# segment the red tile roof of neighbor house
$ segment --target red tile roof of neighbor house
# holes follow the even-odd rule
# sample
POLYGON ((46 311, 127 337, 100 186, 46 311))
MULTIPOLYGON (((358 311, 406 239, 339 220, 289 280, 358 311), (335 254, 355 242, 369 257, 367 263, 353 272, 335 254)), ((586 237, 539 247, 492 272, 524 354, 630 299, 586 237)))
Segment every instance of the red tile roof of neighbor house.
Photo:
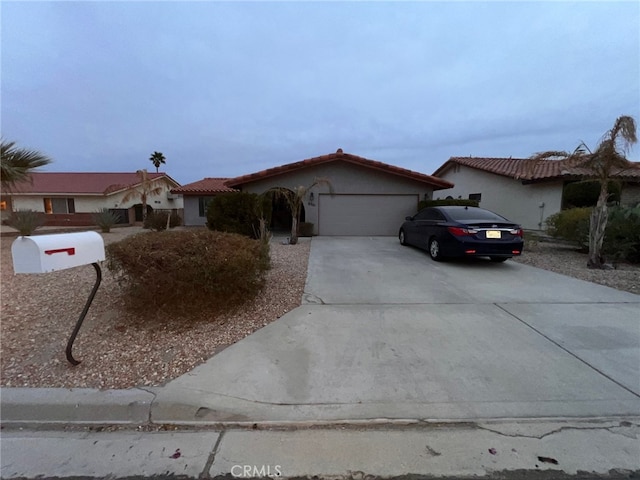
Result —
MULTIPOLYGON (((492 158, 470 157, 452 157, 432 174, 438 176, 455 164, 462 165, 500 175, 528 182, 542 181, 563 178, 585 177, 590 175, 590 169, 580 166, 576 159, 558 160, 540 160, 516 158, 492 158)), ((612 176, 613 178, 628 179, 634 181, 640 181, 640 162, 631 162, 630 168, 615 172, 612 176)))
POLYGON ((229 180, 229 178, 204 178, 203 180, 197 181, 171 190, 172 193, 183 194, 201 195, 215 193, 237 192, 238 190, 228 187, 225 182, 229 180))
POLYGON ((226 184, 231 187, 236 186, 290 172, 302 169, 332 162, 341 161, 362 166, 390 174, 396 175, 420 182, 427 183, 437 189, 445 189, 453 187, 453 184, 443 179, 373 160, 343 152, 341 148, 334 153, 315 157, 292 163, 229 179, 226 184))
MULTIPOLYGON (((119 173, 111 172, 102 173, 84 172, 32 172, 30 176, 31 181, 21 182, 11 189, 11 195, 62 194, 106 195, 135 186, 140 183, 140 177, 134 172, 123 172, 119 173)), ((164 173, 155 173, 149 172, 148 177, 152 180, 164 177, 176 185, 180 184, 164 173)))

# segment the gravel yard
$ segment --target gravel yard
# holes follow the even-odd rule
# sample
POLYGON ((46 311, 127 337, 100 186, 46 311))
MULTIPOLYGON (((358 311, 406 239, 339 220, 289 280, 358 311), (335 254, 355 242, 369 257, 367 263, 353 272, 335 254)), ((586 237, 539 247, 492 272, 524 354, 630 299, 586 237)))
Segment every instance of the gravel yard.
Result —
MULTIPOLYGON (((311 240, 303 237, 297 246, 282 245, 277 238, 272 241, 272 267, 267 276, 267 285, 261 294, 241 311, 211 318, 204 314, 201 318, 170 318, 161 314, 153 321, 142 321, 123 310, 120 289, 110 271, 104 267, 102 284, 74 344, 73 355, 83 363, 75 367, 68 364, 63 350, 95 280, 94 268, 87 266, 41 275, 14 275, 10 250, 14 237, 3 237, 0 248, 2 320, 1 325, 1 385, 15 387, 87 387, 104 389, 159 385, 187 372, 227 346, 236 342, 298 306, 304 289, 311 240)), ((546 242, 534 242, 517 261, 640 295, 640 266, 621 265, 615 270, 590 270, 586 268, 586 256, 565 245, 546 242)), ((103 235, 106 243, 116 241, 142 229, 128 226, 103 235)))
POLYGON ((640 295, 640 265, 635 265, 622 263, 615 266, 617 268, 610 270, 587 269, 587 255, 578 251, 571 245, 549 241, 535 241, 525 243, 525 248, 521 256, 513 260, 514 261, 595 283, 640 295))
MULTIPOLYGON (((272 268, 267 274, 267 283, 262 293, 240 312, 230 313, 214 318, 204 315, 200 318, 179 318, 160 315, 153 321, 142 321, 124 311, 119 287, 110 271, 103 265, 103 280, 73 347, 73 356, 82 363, 74 368, 68 363, 64 354, 67 341, 94 284, 96 275, 91 265, 40 275, 14 275, 10 247, 15 237, 3 237, 1 245, 1 293, 2 309, 1 338, 1 385, 15 387, 85 387, 105 389, 160 385, 187 372, 216 353, 275 320, 300 304, 306 278, 310 239, 302 238, 297 246, 282 245, 277 237, 272 240, 271 252, 272 268)), ((138 227, 125 227, 103 235, 106 244, 142 230, 138 227)))

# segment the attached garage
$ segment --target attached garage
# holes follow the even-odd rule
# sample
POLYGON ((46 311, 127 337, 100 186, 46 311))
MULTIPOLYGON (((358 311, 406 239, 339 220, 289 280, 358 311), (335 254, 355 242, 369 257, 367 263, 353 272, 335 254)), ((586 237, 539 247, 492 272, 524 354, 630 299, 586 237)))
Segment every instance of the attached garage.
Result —
POLYGON ((395 236, 405 217, 417 213, 419 200, 432 198, 434 190, 452 188, 452 183, 428 175, 346 153, 339 149, 335 153, 314 157, 227 180, 225 185, 247 192, 261 194, 275 187, 303 193, 301 200, 304 221, 313 225, 313 235, 376 236, 395 236), (315 181, 322 178, 322 182, 315 181))
POLYGON ((407 195, 346 194, 339 195, 319 194, 319 223, 318 234, 330 236, 391 236, 396 235, 405 217, 416 212, 419 199, 417 194, 407 195))

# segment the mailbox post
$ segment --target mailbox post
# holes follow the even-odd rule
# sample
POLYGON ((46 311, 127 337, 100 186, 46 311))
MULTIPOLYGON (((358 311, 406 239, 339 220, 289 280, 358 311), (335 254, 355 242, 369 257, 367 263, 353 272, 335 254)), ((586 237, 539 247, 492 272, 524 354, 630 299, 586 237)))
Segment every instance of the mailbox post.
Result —
POLYGON ((14 272, 18 274, 46 273, 91 264, 95 267, 97 279, 82 312, 67 343, 66 352, 67 360, 73 365, 77 365, 81 362, 73 358, 72 351, 73 343, 95 296, 102 279, 102 274, 98 262, 105 260, 104 242, 100 234, 90 231, 86 232, 29 236, 20 236, 12 243, 12 253, 14 272))

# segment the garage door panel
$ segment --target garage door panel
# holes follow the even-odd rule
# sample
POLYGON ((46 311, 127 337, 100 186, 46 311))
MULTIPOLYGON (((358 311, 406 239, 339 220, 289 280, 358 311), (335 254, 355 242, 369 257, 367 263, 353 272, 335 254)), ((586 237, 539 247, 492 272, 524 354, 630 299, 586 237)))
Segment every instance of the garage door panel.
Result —
POLYGON ((369 236, 396 235, 401 224, 406 216, 415 214, 418 202, 418 195, 335 195, 321 194, 319 198, 319 223, 318 234, 323 235, 358 235, 369 236))

